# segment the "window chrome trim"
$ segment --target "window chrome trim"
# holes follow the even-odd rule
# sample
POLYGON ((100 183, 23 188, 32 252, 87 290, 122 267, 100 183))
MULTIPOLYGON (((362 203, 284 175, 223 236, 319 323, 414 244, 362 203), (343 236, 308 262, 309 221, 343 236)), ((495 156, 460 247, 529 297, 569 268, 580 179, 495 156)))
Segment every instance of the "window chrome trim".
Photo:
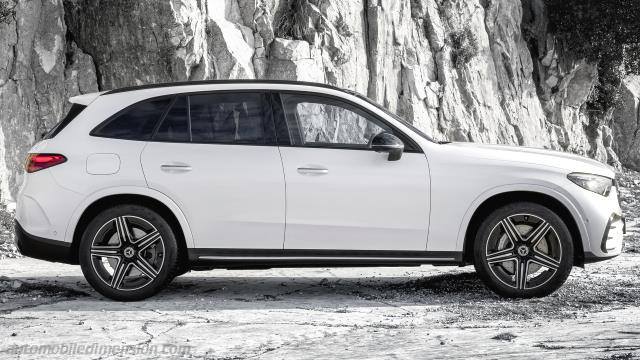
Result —
MULTIPOLYGON (((279 138, 281 122, 286 126, 286 118, 278 119, 280 116, 285 117, 284 108, 280 97, 280 93, 288 93, 324 97, 336 101, 342 102, 354 107, 375 118, 382 123, 391 128, 395 135, 400 137, 405 145, 404 153, 415 153, 424 154, 424 150, 405 132, 401 130, 385 118, 362 106, 350 100, 339 96, 304 90, 280 90, 258 89, 244 89, 228 90, 187 91, 146 98, 130 105, 120 110, 93 128, 89 134, 90 136, 125 141, 137 141, 167 143, 196 144, 229 145, 256 146, 269 146, 294 147, 320 149, 338 149, 343 150, 376 151, 368 148, 346 146, 342 144, 337 144, 333 146, 324 145, 318 146, 292 145, 290 141, 285 141, 279 138), (167 98, 176 98, 180 96, 187 96, 205 94, 217 94, 220 93, 256 93, 263 94, 265 105, 269 111, 269 119, 265 119, 264 124, 272 127, 275 139, 270 139, 263 144, 231 142, 190 142, 166 140, 142 139, 127 139, 108 137, 95 134, 105 124, 139 103, 167 98), (284 113, 276 114, 273 102, 277 101, 284 113)), ((320 87, 339 90, 346 95, 354 96, 343 90, 328 85, 320 87)), ((125 92, 115 90, 109 93, 125 92)), ((304 85, 294 82, 290 84, 304 85)), ((175 86, 169 84, 165 86, 175 86)))

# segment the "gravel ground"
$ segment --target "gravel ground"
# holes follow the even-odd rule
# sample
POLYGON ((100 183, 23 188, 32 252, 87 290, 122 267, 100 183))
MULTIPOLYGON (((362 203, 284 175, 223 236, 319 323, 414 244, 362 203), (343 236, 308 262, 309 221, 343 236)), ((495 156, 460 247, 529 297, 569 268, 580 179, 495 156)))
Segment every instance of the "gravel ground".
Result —
MULTIPOLYGON (((349 269, 276 269, 260 271, 226 271, 192 272, 175 280, 167 290, 147 301, 135 303, 111 302, 97 295, 85 282, 78 267, 49 263, 17 257, 9 240, 0 243, 0 357, 36 356, 23 346, 47 345, 50 356, 66 358, 74 346, 113 346, 105 350, 90 352, 92 358, 153 358, 157 356, 225 359, 346 357, 351 358, 461 358, 471 354, 499 358, 513 357, 536 358, 541 356, 583 359, 636 359, 640 353, 640 173, 625 170, 619 176, 621 203, 628 221, 628 234, 624 254, 614 260, 574 269, 565 286, 550 296, 541 299, 509 300, 497 297, 478 280, 472 268, 436 267, 349 269)), ((4 239, 10 239, 10 213, 0 212, 0 233, 4 239)))

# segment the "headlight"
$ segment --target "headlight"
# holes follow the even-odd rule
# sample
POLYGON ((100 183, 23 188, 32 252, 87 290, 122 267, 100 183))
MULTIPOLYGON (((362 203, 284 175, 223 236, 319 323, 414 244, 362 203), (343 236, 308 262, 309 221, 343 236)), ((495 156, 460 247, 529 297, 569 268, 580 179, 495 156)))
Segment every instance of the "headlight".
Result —
POLYGON ((582 173, 572 173, 567 176, 569 180, 581 187, 588 190, 604 196, 608 196, 614 183, 613 179, 599 175, 582 173))

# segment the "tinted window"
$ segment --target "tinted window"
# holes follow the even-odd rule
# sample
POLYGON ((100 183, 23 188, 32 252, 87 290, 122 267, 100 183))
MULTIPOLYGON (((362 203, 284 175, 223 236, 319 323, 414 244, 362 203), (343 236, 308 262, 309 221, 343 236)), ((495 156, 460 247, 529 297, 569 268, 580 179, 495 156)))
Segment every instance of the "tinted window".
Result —
POLYGON ((88 106, 73 103, 66 116, 47 133, 43 138, 48 139, 55 137, 61 131, 75 118, 88 106))
POLYGON ((366 147, 374 136, 381 132, 392 132, 388 126, 372 118, 362 111, 350 105, 332 99, 305 95, 297 95, 283 94, 282 99, 290 137, 293 145, 313 146, 333 146, 366 147))
POLYGON ((266 140, 264 123, 268 114, 265 107, 262 94, 246 93, 223 93, 219 94, 212 94, 194 95, 189 97, 190 107, 192 141, 196 142, 264 144, 266 140))
POLYGON ((167 108, 171 101, 171 98, 164 98, 138 103, 128 108, 123 112, 99 127, 91 133, 92 135, 112 138, 136 140, 148 140, 151 136, 156 125, 167 108))
POLYGON ((189 142, 188 111, 187 98, 184 96, 179 96, 174 102, 158 129, 153 139, 155 140, 162 141, 189 142))

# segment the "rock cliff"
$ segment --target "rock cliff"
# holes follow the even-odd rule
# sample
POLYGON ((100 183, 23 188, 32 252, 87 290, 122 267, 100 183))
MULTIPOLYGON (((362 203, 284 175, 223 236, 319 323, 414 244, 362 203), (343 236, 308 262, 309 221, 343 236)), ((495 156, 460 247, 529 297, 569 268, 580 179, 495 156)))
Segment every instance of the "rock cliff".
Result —
POLYGON ((593 120, 584 107, 597 79, 595 66, 564 52, 561 44, 549 33, 542 0, 123 0, 1 0, 7 2, 14 12, 0 24, 0 188, 3 202, 10 201, 19 184, 24 154, 44 130, 54 124, 65 112, 68 96, 138 84, 187 80, 241 78, 304 80, 326 83, 358 91, 399 114, 437 139, 513 144, 552 148, 588 155, 613 165, 618 163, 614 149, 624 153, 622 163, 640 168, 640 151, 635 134, 638 130, 638 92, 629 88, 624 103, 613 113, 625 121, 619 125, 593 120))

